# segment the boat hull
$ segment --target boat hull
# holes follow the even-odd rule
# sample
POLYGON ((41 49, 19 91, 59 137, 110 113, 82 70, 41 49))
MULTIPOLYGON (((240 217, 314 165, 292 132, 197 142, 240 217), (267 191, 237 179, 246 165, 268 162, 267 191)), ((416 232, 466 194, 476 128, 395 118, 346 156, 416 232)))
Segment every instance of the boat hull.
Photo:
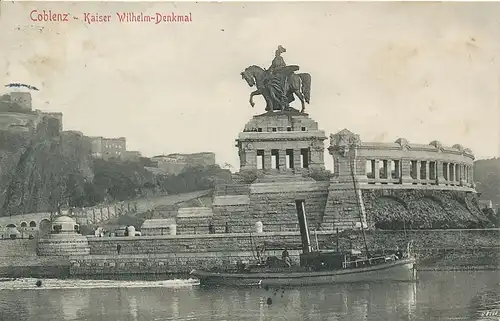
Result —
POLYGON ((415 259, 409 258, 394 262, 360 268, 346 269, 330 271, 308 272, 270 272, 266 273, 258 272, 239 273, 221 272, 212 272, 200 270, 194 270, 191 274, 199 279, 201 285, 210 285, 214 286, 218 285, 229 286, 299 286, 357 282, 403 281, 407 282, 416 281, 415 259))

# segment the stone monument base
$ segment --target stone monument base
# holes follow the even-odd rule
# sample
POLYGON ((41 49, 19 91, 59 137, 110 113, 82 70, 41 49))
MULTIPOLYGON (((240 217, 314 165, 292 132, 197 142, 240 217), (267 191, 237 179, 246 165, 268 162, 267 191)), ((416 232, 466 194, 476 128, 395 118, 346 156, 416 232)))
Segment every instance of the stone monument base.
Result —
POLYGON ((58 234, 51 234, 39 240, 38 245, 38 255, 43 256, 63 256, 86 255, 90 255, 90 249, 88 241, 86 236, 74 233, 60 233, 58 234))

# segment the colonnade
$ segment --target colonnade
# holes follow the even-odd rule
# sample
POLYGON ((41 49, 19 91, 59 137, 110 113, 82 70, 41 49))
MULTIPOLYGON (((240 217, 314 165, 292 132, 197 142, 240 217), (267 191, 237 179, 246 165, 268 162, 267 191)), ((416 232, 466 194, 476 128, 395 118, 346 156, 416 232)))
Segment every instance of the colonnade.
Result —
POLYGON ((460 163, 446 162, 439 160, 385 159, 366 159, 366 165, 365 174, 369 183, 412 183, 448 185, 459 185, 466 184, 468 185, 473 183, 473 170, 472 165, 460 163))

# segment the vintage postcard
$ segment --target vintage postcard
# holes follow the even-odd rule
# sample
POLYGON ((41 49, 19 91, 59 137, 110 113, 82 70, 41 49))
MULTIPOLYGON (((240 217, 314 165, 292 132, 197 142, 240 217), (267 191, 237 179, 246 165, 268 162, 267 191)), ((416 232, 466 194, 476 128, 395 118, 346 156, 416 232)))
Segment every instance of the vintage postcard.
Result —
POLYGON ((500 320, 500 2, 89 2, 0 1, 0 321, 109 320, 353 320, 500 320))

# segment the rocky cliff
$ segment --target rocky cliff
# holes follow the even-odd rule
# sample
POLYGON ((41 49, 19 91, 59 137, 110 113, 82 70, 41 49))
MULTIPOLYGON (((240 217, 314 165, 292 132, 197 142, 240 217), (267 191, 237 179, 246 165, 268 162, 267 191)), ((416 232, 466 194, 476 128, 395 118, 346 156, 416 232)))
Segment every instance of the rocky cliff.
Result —
POLYGON ((90 168, 90 153, 83 153, 88 149, 87 142, 53 132, 50 128, 48 122, 41 122, 35 131, 20 133, 5 131, 0 131, 0 215, 5 216, 14 214, 55 210, 63 201, 71 189, 83 189, 85 181, 92 179, 92 172, 90 168))

